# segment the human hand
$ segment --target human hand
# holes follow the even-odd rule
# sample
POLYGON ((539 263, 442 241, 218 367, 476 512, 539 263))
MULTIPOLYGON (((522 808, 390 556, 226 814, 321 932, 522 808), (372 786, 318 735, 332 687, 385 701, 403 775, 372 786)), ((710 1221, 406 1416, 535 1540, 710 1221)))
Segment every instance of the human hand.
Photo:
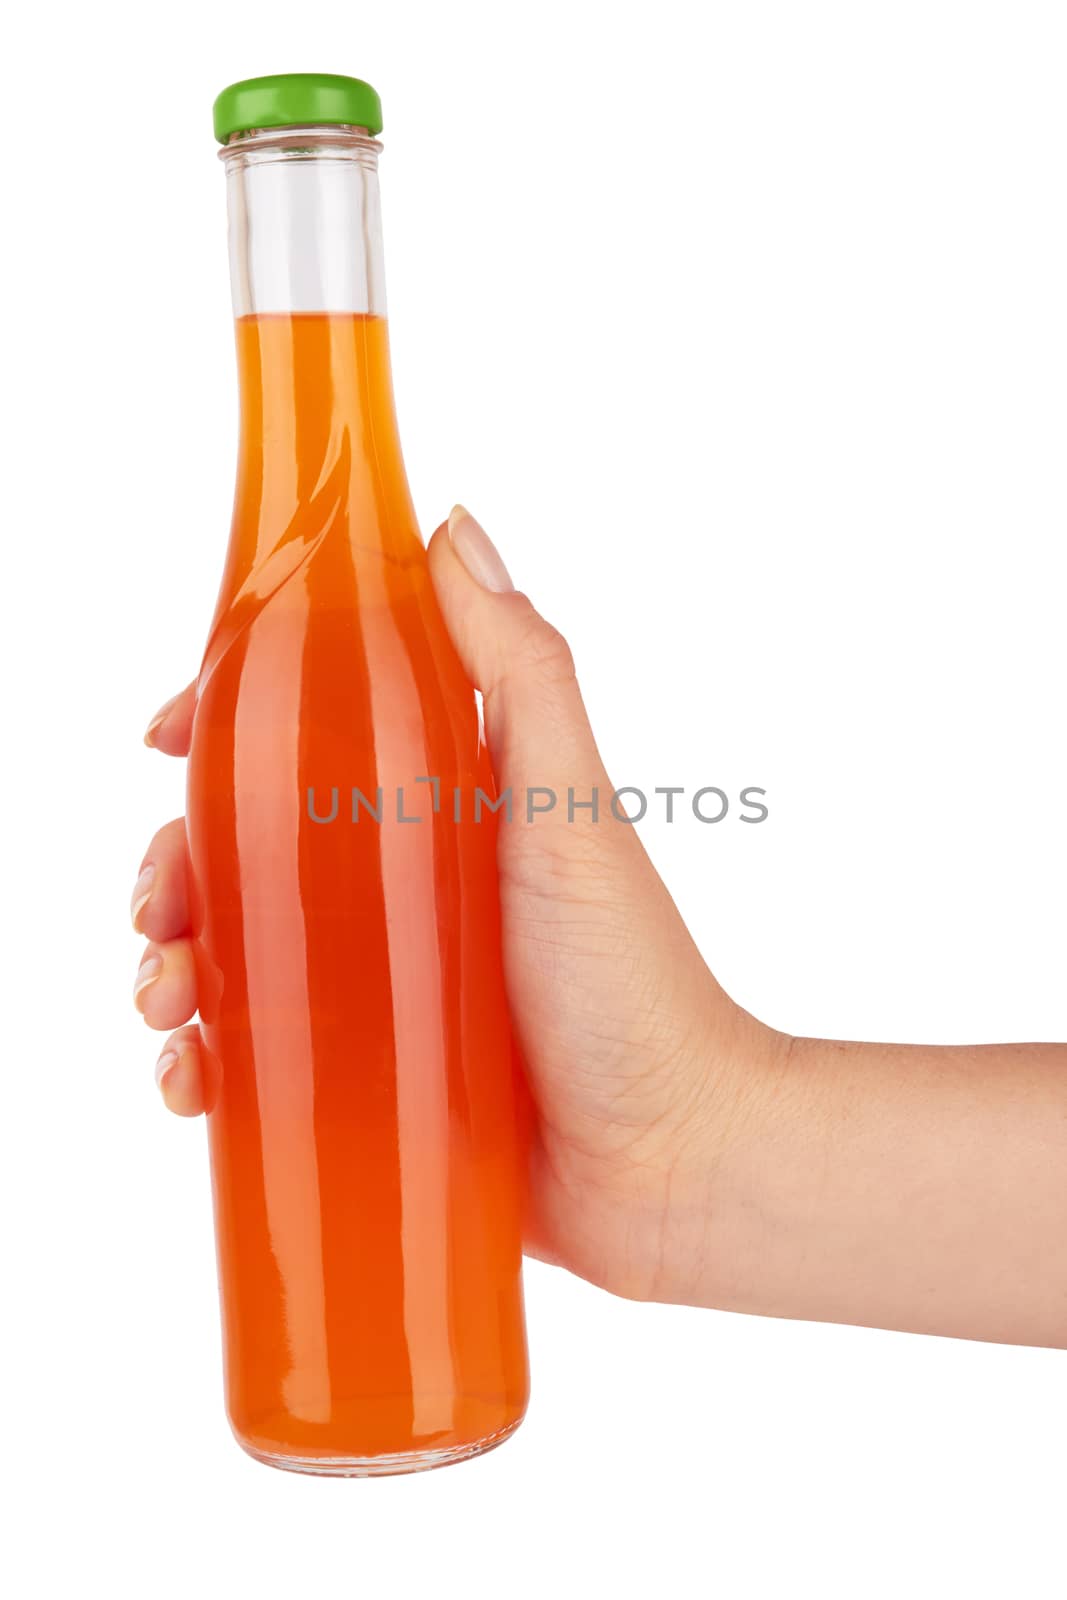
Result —
MULTIPOLYGON (((483 692, 486 729, 499 785, 512 790, 520 820, 498 830, 504 962, 510 1008, 535 1106, 525 1248, 621 1295, 994 1340, 1062 1345, 1067 1341, 1067 1052, 1062 1044, 925 1047, 791 1038, 759 1023, 730 1000, 710 974, 635 833, 602 803, 599 818, 559 806, 525 821, 526 788, 610 799, 613 792, 590 729, 565 641, 512 586, 501 559, 481 528, 458 506, 428 547, 430 568, 442 613, 469 677, 483 692)), ((185 823, 178 818, 151 842, 134 895, 134 924, 149 940, 135 999, 150 1026, 172 1032, 156 1069, 166 1104, 190 1116, 204 1110, 195 977, 187 908, 185 823)), ((146 742, 173 755, 188 750, 193 707, 191 686, 154 718, 146 742)))
MULTIPOLYGON (((631 824, 617 819, 608 803, 613 792, 591 732, 566 642, 513 587, 499 556, 478 524, 459 507, 429 543, 429 563, 441 610, 469 677, 483 693, 486 730, 499 787, 512 790, 516 821, 498 829, 503 948, 509 1002, 534 1101, 526 1248, 616 1292, 641 1298, 694 1299, 706 1252, 708 1217, 724 1211, 715 1193, 727 1144, 738 1137, 762 1073, 786 1042, 733 1005, 711 976, 631 824), (554 809, 524 819, 527 788, 551 789, 560 799, 554 809), (568 821, 567 791, 584 801, 597 791, 600 812, 578 809, 568 821)), ((184 821, 177 818, 154 835, 133 898, 134 926, 151 941, 138 974, 136 1001, 150 1027, 172 1031, 156 1068, 165 1103, 180 1115, 204 1110, 195 974, 186 897, 187 848, 184 821)), ((172 756, 188 752, 194 702, 192 684, 153 719, 146 741, 172 756)))

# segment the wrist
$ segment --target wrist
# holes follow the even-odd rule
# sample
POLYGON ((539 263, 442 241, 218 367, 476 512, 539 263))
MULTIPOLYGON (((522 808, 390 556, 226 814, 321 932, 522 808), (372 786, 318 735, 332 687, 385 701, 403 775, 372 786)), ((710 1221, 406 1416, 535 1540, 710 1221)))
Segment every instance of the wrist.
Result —
POLYGON ((772 1315, 777 1311, 775 1291, 762 1269, 770 1232, 800 1203, 794 1192, 797 1179, 790 1153, 799 1118, 813 1114, 798 1104, 798 1075, 790 1071, 798 1041, 763 1024, 735 1005, 728 1016, 718 1016, 699 1044, 692 1070, 695 1089, 687 1116, 670 1137, 670 1157, 665 1163, 665 1202, 661 1247, 650 1300, 772 1315))

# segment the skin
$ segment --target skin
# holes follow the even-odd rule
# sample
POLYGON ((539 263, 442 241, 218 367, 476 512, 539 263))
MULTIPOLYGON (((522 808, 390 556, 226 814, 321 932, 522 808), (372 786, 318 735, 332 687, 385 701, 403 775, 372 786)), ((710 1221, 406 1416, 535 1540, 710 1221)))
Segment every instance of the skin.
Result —
MULTIPOLYGON (((1067 1346, 1067 1045, 1021 1044, 959 1048, 867 1044, 792 1038, 758 1022, 729 999, 710 973, 632 826, 582 813, 568 823, 565 808, 498 831, 507 991, 535 1105, 526 1249, 625 1297, 1008 1342, 1067 1346)), ((471 515, 458 506, 428 546, 431 572, 445 621, 472 682, 482 690, 487 734, 499 782, 520 797, 527 784, 611 796, 565 641, 513 587, 499 554, 471 515)), ((188 919, 184 820, 160 828, 144 857, 133 903, 134 927, 148 939, 134 1001, 150 1027, 170 1033, 157 1069, 163 1100, 179 1116, 202 1113, 197 997, 188 919)), ((170 755, 187 754, 194 702, 192 684, 153 718, 145 742, 170 755)))

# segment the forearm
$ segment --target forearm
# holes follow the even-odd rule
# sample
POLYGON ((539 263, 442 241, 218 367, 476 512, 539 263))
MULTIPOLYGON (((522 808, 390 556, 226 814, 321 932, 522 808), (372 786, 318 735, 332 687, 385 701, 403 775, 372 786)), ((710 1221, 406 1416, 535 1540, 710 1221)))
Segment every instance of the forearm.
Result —
MULTIPOLYGON (((956 1048, 794 1041, 770 1034, 764 1060, 737 1066, 752 1079, 732 1097, 736 1110, 715 1133, 703 1180, 675 1186, 683 1199, 676 1219, 674 1260, 687 1256, 693 1271, 677 1298, 711 1306, 803 1319, 828 1320, 1005 1342, 1067 1346, 1067 1046, 1032 1044, 956 1048)), ((722 1107, 731 1105, 729 1091, 717 1096, 722 1107)))

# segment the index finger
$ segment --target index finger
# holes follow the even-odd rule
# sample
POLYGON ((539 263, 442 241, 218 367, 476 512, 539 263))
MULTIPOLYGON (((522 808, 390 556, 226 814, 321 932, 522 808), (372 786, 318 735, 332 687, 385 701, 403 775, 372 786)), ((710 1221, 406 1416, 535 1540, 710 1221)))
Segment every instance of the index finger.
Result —
POLYGON ((150 722, 144 736, 144 742, 147 746, 175 756, 188 755, 195 702, 196 684, 195 680, 177 695, 163 705, 150 722))

